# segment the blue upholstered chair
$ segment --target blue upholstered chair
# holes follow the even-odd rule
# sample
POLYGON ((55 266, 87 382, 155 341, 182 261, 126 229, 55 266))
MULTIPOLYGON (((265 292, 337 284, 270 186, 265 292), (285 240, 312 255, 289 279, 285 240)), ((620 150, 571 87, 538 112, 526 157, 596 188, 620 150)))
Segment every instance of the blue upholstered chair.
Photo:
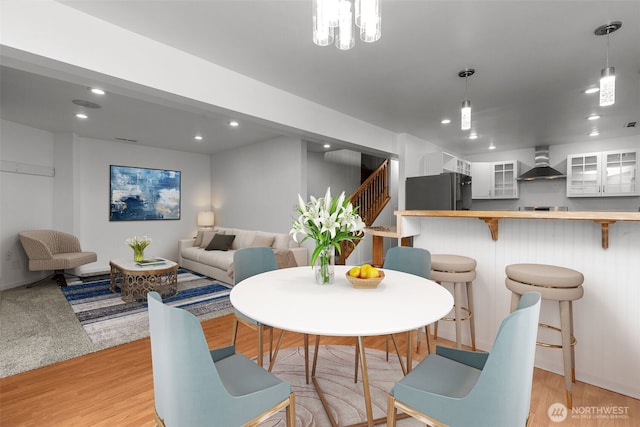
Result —
MULTIPOLYGON (((277 269, 276 259, 272 249, 265 247, 250 247, 236 250, 233 257, 233 264, 234 284, 238 284, 243 280, 252 276, 265 272, 277 269)), ((270 361, 269 372, 272 368, 274 359, 273 344, 273 328, 255 320, 234 309, 235 318, 232 335, 232 345, 235 345, 238 327, 240 323, 245 325, 252 329, 257 331, 258 341, 258 351, 257 360, 259 366, 263 366, 263 333, 265 329, 269 329, 269 353, 270 361)), ((279 348, 280 339, 276 348, 279 348)))
POLYGON ((153 371, 156 422, 158 426, 253 426, 285 408, 287 427, 295 427, 295 396, 289 383, 282 381, 240 354, 236 354, 234 346, 210 350, 198 319, 186 310, 165 305, 156 291, 147 294, 148 301, 153 371))
POLYGON ((490 353, 473 352, 438 346, 435 354, 430 355, 393 387, 389 394, 387 426, 395 426, 397 409, 425 423, 435 426, 470 426, 513 427, 526 425, 529 414, 537 332, 541 297, 538 292, 530 292, 522 296, 517 310, 503 320, 490 353))
MULTIPOLYGON (((398 246, 389 249, 386 254, 383 268, 391 270, 399 271, 419 276, 428 279, 431 277, 431 256, 429 251, 419 248, 398 246)), ((426 342, 428 353, 431 353, 430 334, 429 325, 425 325, 426 342)), ((418 352, 420 341, 418 338, 418 352)))

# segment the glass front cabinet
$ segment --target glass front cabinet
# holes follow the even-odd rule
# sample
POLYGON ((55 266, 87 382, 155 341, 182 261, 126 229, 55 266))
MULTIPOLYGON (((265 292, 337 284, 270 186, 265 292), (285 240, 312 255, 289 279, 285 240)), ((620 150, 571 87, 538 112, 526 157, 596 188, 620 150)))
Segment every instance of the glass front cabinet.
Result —
POLYGON ((638 162, 638 152, 634 150, 618 150, 612 151, 570 155, 567 159, 567 197, 605 197, 638 196, 640 192, 637 184, 638 162))
POLYGON ((515 199, 519 198, 519 191, 517 178, 519 174, 519 162, 515 160, 511 161, 491 162, 474 162, 471 164, 472 178, 472 191, 473 199, 515 199))

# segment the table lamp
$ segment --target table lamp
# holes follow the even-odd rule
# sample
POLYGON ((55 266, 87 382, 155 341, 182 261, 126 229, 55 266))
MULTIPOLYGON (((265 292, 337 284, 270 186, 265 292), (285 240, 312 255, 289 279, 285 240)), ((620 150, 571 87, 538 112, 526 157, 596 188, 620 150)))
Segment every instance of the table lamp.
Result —
POLYGON ((197 224, 200 228, 205 229, 212 229, 212 228, 214 224, 214 212, 212 211, 200 211, 202 212, 198 212, 197 219, 197 224))

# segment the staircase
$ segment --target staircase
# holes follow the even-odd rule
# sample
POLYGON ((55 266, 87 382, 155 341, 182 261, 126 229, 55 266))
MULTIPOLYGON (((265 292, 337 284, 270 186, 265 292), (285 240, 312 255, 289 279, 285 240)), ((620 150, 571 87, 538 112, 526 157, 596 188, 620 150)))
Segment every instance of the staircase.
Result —
MULTIPOLYGON (((385 159, 381 165, 370 175, 352 195, 350 201, 354 207, 359 206, 358 212, 366 226, 371 226, 375 220, 390 200, 389 189, 389 160, 385 159)), ((341 241, 341 252, 336 260, 336 264, 344 265, 348 257, 353 251, 360 240, 356 240, 353 242, 341 241)))

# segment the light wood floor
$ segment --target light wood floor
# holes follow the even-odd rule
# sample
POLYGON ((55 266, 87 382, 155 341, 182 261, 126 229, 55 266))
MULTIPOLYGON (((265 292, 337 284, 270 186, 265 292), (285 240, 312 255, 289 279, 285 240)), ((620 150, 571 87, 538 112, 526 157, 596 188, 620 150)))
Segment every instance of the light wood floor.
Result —
MULTIPOLYGON (((140 340, 0 380, 0 427, 26 426, 154 426, 153 405, 153 388, 149 339, 140 340)), ((579 382, 574 385, 574 406, 593 407, 628 407, 628 419, 569 419, 562 423, 552 423, 547 416, 547 410, 552 403, 564 401, 564 377, 535 369, 531 411, 533 415, 532 426, 538 427, 554 425, 563 426, 640 426, 640 401, 632 398, 579 382)), ((226 316, 202 323, 210 347, 226 346, 230 343, 233 316, 226 316)), ((256 334, 247 328, 240 326, 236 350, 252 358, 256 353, 256 334)), ((283 347, 302 346, 302 335, 286 332, 283 347)), ((384 350, 385 337, 365 338, 365 346, 384 350)), ((353 338, 334 338, 322 337, 321 344, 353 344, 353 338)), ((417 358, 424 358, 426 351, 424 344, 417 358)), ((450 342, 438 339, 438 344, 451 346, 450 342)), ((399 343, 404 343, 404 336, 398 336, 399 343)))

